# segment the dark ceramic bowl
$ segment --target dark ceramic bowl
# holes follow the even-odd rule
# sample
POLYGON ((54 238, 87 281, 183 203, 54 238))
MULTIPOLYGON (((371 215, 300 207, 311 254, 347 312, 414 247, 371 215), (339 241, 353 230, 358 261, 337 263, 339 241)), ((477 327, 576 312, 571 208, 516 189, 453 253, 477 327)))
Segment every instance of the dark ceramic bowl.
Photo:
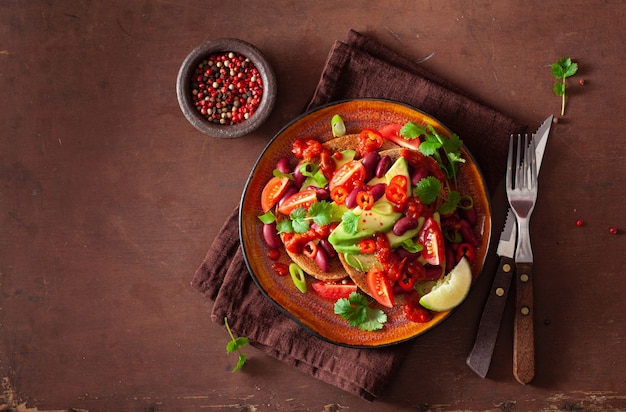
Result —
POLYGON ((177 79, 177 97, 181 110, 190 123, 198 130, 214 137, 223 138, 234 138, 243 136, 252 132, 261 126, 268 118, 273 108, 276 97, 276 81, 274 72, 268 61, 258 49, 250 43, 234 38, 221 38, 208 41, 194 49, 185 59, 180 68, 177 79), (261 100, 256 110, 250 117, 235 124, 220 124, 211 122, 198 111, 193 101, 191 87, 194 74, 199 64, 210 56, 225 52, 232 52, 248 58, 256 68, 261 76, 263 91, 261 100))

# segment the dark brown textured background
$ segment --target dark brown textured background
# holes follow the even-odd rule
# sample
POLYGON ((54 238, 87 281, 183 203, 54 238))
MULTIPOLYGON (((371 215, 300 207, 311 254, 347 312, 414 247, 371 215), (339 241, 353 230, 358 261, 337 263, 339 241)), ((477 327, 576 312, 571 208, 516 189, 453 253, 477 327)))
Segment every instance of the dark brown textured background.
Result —
POLYGON ((3 387, 0 409, 165 411, 174 410, 380 410, 533 410, 622 409, 626 407, 624 278, 626 233, 623 104, 626 94, 623 78, 625 9, 621 1, 488 2, 484 1, 417 2, 408 6, 403 1, 300 2, 166 2, 4 1, 0 3, 0 367, 3 387), (566 117, 553 128, 541 172, 539 201, 532 221, 535 262, 537 373, 532 385, 523 387, 512 378, 510 306, 487 380, 480 379, 465 366, 491 276, 484 277, 461 310, 439 328, 417 340, 384 398, 371 404, 302 373, 250 347, 244 371, 230 374, 236 358, 225 354, 226 332, 208 319, 212 305, 188 284, 226 217, 237 204, 250 168, 272 134, 304 109, 313 94, 329 50, 351 27, 416 61, 435 53, 422 65, 482 101, 536 129, 545 117, 560 110, 560 100, 553 95, 549 64, 566 55, 580 63, 580 72, 568 82, 569 101, 566 117), (200 134, 185 120, 176 103, 175 76, 185 55, 205 39, 231 35, 254 43, 271 59, 278 77, 279 99, 269 122, 254 134, 237 140, 216 140, 200 134), (622 235, 609 235, 611 225, 621 229, 622 235))

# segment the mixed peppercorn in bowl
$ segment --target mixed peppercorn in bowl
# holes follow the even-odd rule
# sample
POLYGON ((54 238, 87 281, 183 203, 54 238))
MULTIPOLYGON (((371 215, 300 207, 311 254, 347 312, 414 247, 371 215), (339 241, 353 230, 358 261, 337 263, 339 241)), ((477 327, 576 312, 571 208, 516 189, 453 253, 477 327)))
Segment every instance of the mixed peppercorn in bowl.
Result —
POLYGON ((177 79, 177 96, 180 107, 187 120, 198 130, 214 137, 225 138, 233 138, 243 136, 252 132, 262 125, 268 118, 273 108, 276 96, 276 81, 272 67, 258 48, 242 40, 231 38, 221 38, 206 42, 194 49, 185 59, 180 68, 177 79))

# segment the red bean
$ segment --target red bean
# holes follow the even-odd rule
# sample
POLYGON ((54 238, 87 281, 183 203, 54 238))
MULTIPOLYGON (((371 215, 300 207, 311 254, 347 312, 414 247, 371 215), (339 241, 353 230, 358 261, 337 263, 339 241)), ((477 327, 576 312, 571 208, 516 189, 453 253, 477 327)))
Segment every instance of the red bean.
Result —
POLYGON ((465 241, 471 244, 476 247, 479 245, 479 241, 470 224, 467 220, 463 219, 459 219, 459 232, 465 241))
POLYGON ((406 231, 414 229, 418 227, 418 222, 415 218, 408 216, 404 216, 395 223, 393 227, 393 233, 398 236, 402 236, 406 231))
POLYGON ((385 175, 385 174, 391 166, 391 159, 388 155, 384 155, 377 164, 375 176, 380 178, 381 177, 385 175))
POLYGON ((278 206, 280 207, 284 202, 286 199, 298 192, 298 189, 293 185, 289 185, 285 191, 282 197, 278 202, 278 206))
POLYGON ((306 179, 306 178, 302 173, 300 170, 300 164, 298 164, 295 168, 293 172, 293 181, 297 188, 300 188, 306 179))
POLYGON ((316 254, 314 259, 318 267, 324 272, 328 272, 330 267, 329 260, 328 256, 323 248, 318 248, 318 250, 316 254))
POLYGON ((411 181, 413 185, 417 185, 421 179, 422 179, 428 176, 429 174, 428 170, 424 167, 418 166, 413 169, 413 170, 411 174, 411 181))
POLYGON ((276 165, 276 169, 277 169, 282 173, 287 174, 291 173, 291 167, 290 167, 288 158, 284 157, 280 159, 279 160, 276 165))
POLYGON ((271 223, 269 224, 263 224, 263 236, 266 243, 269 247, 273 249, 277 249, 281 247, 281 242, 280 238, 277 233, 276 228, 276 223, 271 223))
POLYGON ((319 246, 324 249, 324 250, 327 254, 328 257, 331 258, 336 256, 336 252, 334 248, 330 242, 326 239, 321 239, 319 242, 319 246))
POLYGON ((368 181, 374 177, 376 173, 377 166, 381 158, 379 152, 369 152, 362 158, 361 162, 365 168, 366 172, 366 176, 365 180, 368 181))
POLYGON ((350 193, 346 199, 345 202, 346 207, 350 208, 351 209, 356 207, 357 205, 357 197, 358 193, 365 190, 366 189, 362 186, 356 186, 350 193))
POLYGON ((384 183, 380 183, 373 186, 369 190, 373 197, 375 201, 379 199, 384 195, 386 186, 384 183))
POLYGON ((473 208, 466 209, 462 209, 461 212, 462 216, 469 222, 471 226, 475 226, 477 222, 477 217, 475 209, 472 207, 473 208))

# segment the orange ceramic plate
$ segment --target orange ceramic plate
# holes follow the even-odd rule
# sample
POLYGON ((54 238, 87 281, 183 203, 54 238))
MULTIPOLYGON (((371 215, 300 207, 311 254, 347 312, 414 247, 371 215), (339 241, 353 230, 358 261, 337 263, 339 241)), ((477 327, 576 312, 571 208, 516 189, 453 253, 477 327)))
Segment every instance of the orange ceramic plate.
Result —
MULTIPOLYGON (((254 280, 264 294, 282 310, 311 332, 328 341, 341 345, 357 347, 379 347, 405 341, 426 332, 449 316, 450 312, 435 313, 434 319, 427 323, 413 323, 404 316, 401 306, 385 310, 388 319, 381 331, 363 331, 355 327, 350 327, 346 321, 333 313, 334 302, 320 297, 309 287, 309 291, 303 295, 294 285, 290 276, 277 276, 272 269, 272 262, 267 256, 267 248, 262 235, 262 224, 257 217, 263 213, 260 200, 263 187, 270 178, 278 160, 282 157, 290 157, 293 140, 304 137, 314 137, 321 141, 333 139, 330 122, 333 115, 338 114, 344 119, 348 134, 358 133, 364 128, 376 129, 390 123, 427 122, 443 135, 451 135, 450 131, 436 120, 426 114, 406 105, 384 100, 351 100, 325 106, 305 114, 291 122, 272 139, 253 168, 242 196, 239 219, 241 242, 246 262, 254 280)), ((476 258, 472 268, 475 281, 481 271, 490 241, 491 225, 490 205, 485 185, 479 170, 470 154, 463 147, 466 163, 461 166, 459 177, 459 192, 472 195, 478 218, 478 228, 482 235, 476 258)), ((290 262, 283 250, 280 260, 286 263, 290 262)), ((309 284, 315 279, 307 276, 309 284)))

